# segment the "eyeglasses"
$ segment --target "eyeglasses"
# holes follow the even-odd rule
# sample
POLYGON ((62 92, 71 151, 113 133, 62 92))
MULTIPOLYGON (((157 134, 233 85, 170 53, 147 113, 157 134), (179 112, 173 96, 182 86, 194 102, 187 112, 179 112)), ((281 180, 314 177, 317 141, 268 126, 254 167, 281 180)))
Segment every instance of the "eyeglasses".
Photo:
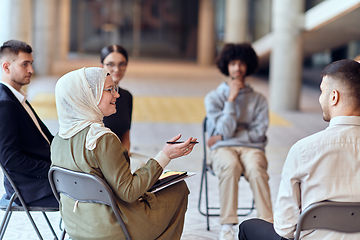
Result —
POLYGON ((127 64, 127 62, 120 62, 120 63, 116 65, 115 63, 111 62, 109 63, 105 63, 106 66, 110 68, 112 68, 116 67, 122 69, 126 68, 127 64))
POLYGON ((117 84, 116 86, 111 86, 110 88, 104 89, 103 90, 103 91, 107 91, 111 93, 113 96, 117 93, 118 93, 119 86, 118 88, 117 84))

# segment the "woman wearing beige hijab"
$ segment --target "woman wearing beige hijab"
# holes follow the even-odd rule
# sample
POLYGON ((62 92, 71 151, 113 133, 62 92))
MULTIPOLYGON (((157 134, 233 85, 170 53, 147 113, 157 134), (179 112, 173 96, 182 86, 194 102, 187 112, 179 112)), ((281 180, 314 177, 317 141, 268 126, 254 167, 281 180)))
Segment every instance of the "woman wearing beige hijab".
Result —
MULTIPOLYGON (((60 128, 52 143, 51 150, 51 158, 54 165, 81 172, 94 174, 106 180, 114 193, 125 223, 132 239, 181 239, 189 191, 184 180, 155 193, 146 192, 157 180, 170 160, 190 153, 194 145, 189 142, 197 140, 190 138, 182 144, 166 144, 163 149, 153 158, 149 159, 146 165, 132 174, 130 170, 128 152, 114 133, 109 129, 105 127, 102 121, 103 117, 116 113, 115 102, 119 96, 115 89, 115 85, 110 75, 103 68, 83 68, 66 74, 58 80, 55 90, 56 102, 60 128)), ((76 202, 65 195, 61 195, 60 211, 67 231, 71 238, 75 240, 88 239, 126 239, 117 220, 110 207, 102 204, 76 202)), ((181 136, 174 136, 170 141, 177 141, 181 136)))

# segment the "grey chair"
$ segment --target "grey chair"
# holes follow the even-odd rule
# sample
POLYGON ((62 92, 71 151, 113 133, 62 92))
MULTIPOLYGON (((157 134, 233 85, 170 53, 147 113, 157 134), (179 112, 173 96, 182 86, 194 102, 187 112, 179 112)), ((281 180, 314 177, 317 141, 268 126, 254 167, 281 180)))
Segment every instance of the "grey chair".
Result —
POLYGON ((32 206, 27 206, 15 184, 6 170, 1 163, 0 166, 5 176, 9 181, 12 187, 15 191, 9 199, 6 198, 6 194, 4 194, 0 201, 0 209, 5 211, 2 222, 0 228, 0 240, 4 237, 7 227, 13 212, 20 211, 18 212, 25 211, 27 216, 33 227, 39 239, 42 240, 43 238, 30 212, 42 212, 43 215, 54 237, 54 239, 58 239, 58 238, 45 212, 55 212, 59 211, 59 208, 50 207, 32 206), (14 201, 17 199, 20 201, 21 205, 19 205, 14 201))
MULTIPOLYGON (((125 235, 127 240, 131 240, 129 233, 125 224, 123 221, 119 208, 115 200, 114 193, 104 180, 97 176, 90 174, 86 173, 78 172, 55 166, 52 166, 49 172, 49 178, 50 184, 56 198, 60 203, 60 192, 76 200, 81 202, 96 203, 105 204, 112 207, 112 209, 125 235)), ((63 240, 65 237, 66 229, 64 229, 61 238, 63 240)))
POLYGON ((294 240, 299 240, 301 231, 305 230, 320 229, 324 229, 346 233, 360 232, 360 202, 342 202, 324 201, 322 202, 316 203, 309 205, 301 214, 297 226, 294 240))
MULTIPOLYGON (((209 200, 208 181, 208 176, 209 172, 212 176, 216 176, 212 169, 210 164, 207 163, 207 148, 206 141, 207 143, 206 132, 206 124, 207 118, 205 117, 202 124, 203 132, 203 162, 201 179, 199 196, 198 207, 199 212, 204 216, 206 216, 207 224, 207 228, 208 232, 210 230, 209 217, 216 216, 220 216, 219 212, 220 208, 220 207, 215 206, 215 207, 210 206, 209 200), (205 210, 202 210, 202 203, 205 199, 205 210), (203 193, 203 187, 204 189, 205 194, 205 198, 203 201, 202 197, 203 193)), ((252 212, 255 208, 255 203, 253 198, 251 205, 252 206, 246 207, 239 207, 238 210, 242 212, 238 212, 237 216, 247 216, 252 213, 252 212)))

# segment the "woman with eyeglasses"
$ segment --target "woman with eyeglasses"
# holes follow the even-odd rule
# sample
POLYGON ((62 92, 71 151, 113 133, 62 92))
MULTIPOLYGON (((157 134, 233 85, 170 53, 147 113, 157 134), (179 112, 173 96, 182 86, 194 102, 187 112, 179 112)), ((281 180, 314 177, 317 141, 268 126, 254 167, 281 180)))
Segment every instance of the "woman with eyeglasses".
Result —
MULTIPOLYGON (((58 80, 55 89, 55 94, 59 125, 59 133, 55 136, 51 146, 51 159, 53 165, 80 172, 93 174, 105 180, 113 191, 124 221, 132 239, 168 239, 175 240, 181 238, 187 206, 189 191, 185 182, 181 181, 154 193, 147 191, 154 185, 165 168, 172 159, 187 155, 191 152, 194 146, 191 142, 198 140, 191 137, 183 143, 175 144, 165 144, 162 150, 155 157, 148 160, 145 166, 137 170, 133 175, 130 170, 128 151, 113 132, 103 124, 103 117, 116 113, 115 101, 120 96, 115 90, 116 86, 106 70, 96 67, 80 69, 67 73, 58 80)), ((125 239, 124 234, 111 208, 103 204, 79 202, 61 193, 60 204, 60 212, 68 234, 73 240, 86 239, 98 240, 103 239, 125 239)), ((177 135, 169 141, 178 141, 182 135, 177 135)))
POLYGON ((114 133, 118 136, 122 143, 128 151, 130 157, 131 163, 131 168, 132 172, 145 165, 146 160, 149 158, 140 154, 130 153, 130 132, 132 117, 133 99, 132 95, 129 91, 122 88, 119 85, 125 73, 128 62, 128 55, 126 50, 122 46, 116 45, 110 45, 105 47, 101 51, 101 67, 108 71, 113 79, 116 86, 116 90, 120 96, 116 101, 116 113, 110 116, 104 117, 103 121, 106 127, 110 128, 114 133))
POLYGON ((122 143, 129 152, 130 148, 130 132, 132 116, 133 98, 130 92, 120 87, 119 84, 123 77, 128 63, 128 55, 126 50, 122 47, 118 45, 112 45, 104 47, 101 51, 101 67, 109 72, 114 82, 117 87, 117 91, 120 96, 116 102, 116 113, 103 119, 105 126, 109 128, 118 136, 122 143))

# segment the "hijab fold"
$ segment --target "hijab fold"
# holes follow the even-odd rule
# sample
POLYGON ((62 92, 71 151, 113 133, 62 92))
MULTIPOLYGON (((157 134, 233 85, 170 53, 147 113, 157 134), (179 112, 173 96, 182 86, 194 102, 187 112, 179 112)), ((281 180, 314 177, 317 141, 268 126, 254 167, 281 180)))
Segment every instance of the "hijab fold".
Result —
POLYGON ((55 91, 56 104, 59 121, 59 136, 64 139, 69 139, 85 128, 90 126, 89 132, 87 133, 85 145, 87 149, 91 150, 95 149, 98 138, 107 133, 113 133, 110 129, 105 127, 103 123, 103 115, 98 106, 101 99, 107 74, 107 71, 101 68, 95 67, 88 68, 82 68, 68 73, 61 77, 56 84, 55 91))

